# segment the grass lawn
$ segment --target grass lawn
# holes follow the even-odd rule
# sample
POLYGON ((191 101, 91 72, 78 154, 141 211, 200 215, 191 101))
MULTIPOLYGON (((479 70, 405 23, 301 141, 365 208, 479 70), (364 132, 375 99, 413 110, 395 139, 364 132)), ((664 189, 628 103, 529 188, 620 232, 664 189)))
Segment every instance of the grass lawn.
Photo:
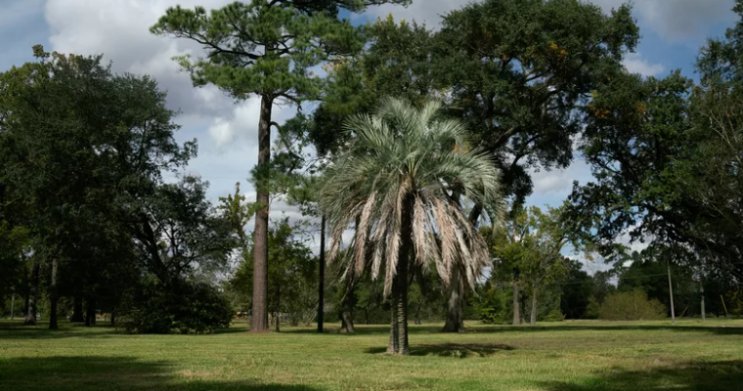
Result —
POLYGON ((62 331, 48 332, 43 324, 37 328, 24 328, 18 324, 0 320, 0 391, 30 390, 239 390, 243 391, 400 390, 551 390, 556 391, 743 390, 743 321, 710 320, 706 325, 690 320, 671 326, 670 322, 618 323, 583 321, 546 324, 537 328, 469 325, 468 332, 455 335, 437 333, 440 325, 411 326, 411 357, 392 357, 383 355, 389 334, 386 326, 359 326, 357 336, 337 334, 338 326, 331 325, 327 334, 318 335, 307 329, 286 328, 284 332, 259 335, 248 334, 243 323, 218 334, 197 336, 167 335, 123 335, 108 327, 85 328, 62 322, 62 331))

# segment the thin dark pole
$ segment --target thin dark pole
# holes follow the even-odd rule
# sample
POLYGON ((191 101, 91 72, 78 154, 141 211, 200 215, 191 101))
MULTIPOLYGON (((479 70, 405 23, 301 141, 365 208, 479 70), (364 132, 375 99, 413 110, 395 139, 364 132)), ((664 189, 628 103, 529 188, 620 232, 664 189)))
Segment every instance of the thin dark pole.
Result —
POLYGON ((668 278, 669 288, 670 304, 671 308, 672 324, 676 325, 675 324, 676 320, 675 316, 674 303, 672 284, 671 274, 670 261, 668 264, 668 278))
POLYGON ((321 218, 320 248, 319 261, 319 288, 318 292, 319 296, 317 329, 318 333, 322 333, 324 327, 323 323, 324 307, 324 285, 325 263, 325 227, 326 223, 325 214, 321 218))

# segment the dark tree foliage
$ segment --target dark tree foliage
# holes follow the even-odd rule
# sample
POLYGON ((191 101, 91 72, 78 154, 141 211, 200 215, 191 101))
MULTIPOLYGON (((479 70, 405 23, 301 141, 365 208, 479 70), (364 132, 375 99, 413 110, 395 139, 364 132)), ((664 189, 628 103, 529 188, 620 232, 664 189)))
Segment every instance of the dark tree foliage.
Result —
POLYGON ((565 168, 573 159, 572 139, 581 131, 581 117, 576 110, 588 100, 590 92, 622 70, 621 60, 626 52, 634 50, 639 37, 638 28, 631 16, 629 6, 623 5, 606 16, 598 6, 575 0, 487 0, 480 3, 473 3, 444 17, 442 30, 437 35, 436 58, 436 72, 441 84, 450 91, 452 99, 451 109, 453 114, 466 119, 478 145, 494 155, 502 172, 505 195, 514 197, 517 204, 532 192, 532 183, 528 172, 530 168, 565 168))

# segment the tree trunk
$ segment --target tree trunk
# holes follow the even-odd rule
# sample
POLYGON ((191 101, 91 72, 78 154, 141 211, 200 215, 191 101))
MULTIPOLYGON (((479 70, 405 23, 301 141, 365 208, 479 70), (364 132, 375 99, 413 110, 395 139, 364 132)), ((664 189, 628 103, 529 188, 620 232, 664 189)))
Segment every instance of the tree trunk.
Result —
POLYGON ((412 246, 412 223, 413 197, 409 194, 405 199, 402 210, 403 210, 400 233, 401 233, 401 244, 399 250, 398 262, 396 268, 396 274, 393 279, 392 287, 391 308, 391 329, 390 340, 387 351, 388 354, 406 355, 410 354, 408 338, 408 329, 407 325, 408 317, 408 304, 407 299, 409 259, 412 246))
POLYGON ((116 318, 115 311, 112 310, 110 320, 111 326, 116 326, 116 318))
POLYGON ((322 334, 324 326, 324 291, 325 257, 325 228, 326 220, 325 215, 322 215, 321 220, 320 246, 319 263, 319 281, 318 294, 319 298, 318 311, 317 332, 322 334))
POLYGON ((706 313, 705 304, 704 287, 702 283, 700 286, 701 301, 700 299, 701 311, 701 317, 702 323, 706 323, 706 313))
POLYGON ((73 322, 80 323, 85 322, 83 311, 83 305, 82 300, 83 302, 82 295, 76 294, 73 299, 73 313, 70 321, 73 322))
POLYGON ((538 284, 535 280, 532 295, 532 304, 530 316, 530 325, 532 326, 536 326, 537 322, 538 308, 538 284))
POLYGON ((341 310, 340 314, 342 325, 342 331, 354 335, 355 331, 353 313, 353 309, 354 305, 353 300, 355 292, 355 282, 347 282, 345 295, 342 300, 341 306, 341 310))
POLYGON ((90 298, 86 300, 87 308, 86 312, 85 325, 86 327, 90 327, 96 325, 96 309, 95 311, 96 304, 94 299, 90 298))
POLYGON ((526 323, 525 318, 526 300, 525 295, 523 290, 519 290, 519 298, 521 310, 520 313, 520 324, 524 324, 526 323))
POLYGON ((670 304, 670 308, 672 320, 672 324, 676 325, 675 324, 675 316, 674 303, 672 285, 671 272, 670 263, 668 263, 668 280, 669 286, 670 304))
POLYGON ((27 312, 24 321, 24 325, 37 325, 37 320, 36 316, 37 310, 36 305, 38 298, 39 283, 40 265, 38 262, 34 262, 32 270, 31 277, 29 293, 27 301, 27 312))
POLYGON ((276 308, 275 315, 276 313, 275 320, 275 332, 280 332, 280 316, 281 312, 280 301, 281 293, 280 288, 280 284, 277 284, 276 295, 276 308))
POLYGON ((463 331, 464 327, 463 322, 463 306, 462 283, 460 274, 458 268, 455 267, 453 272, 449 289, 449 298, 447 306, 447 313, 446 322, 442 331, 443 332, 457 333, 463 331))
POLYGON ((49 330, 58 330, 57 313, 58 295, 57 284, 58 262, 58 257, 56 254, 52 256, 51 263, 51 279, 49 289, 50 308, 49 319, 49 330))
POLYGON ((422 324, 421 315, 421 311, 422 303, 418 302, 417 304, 416 302, 416 307, 415 318, 414 322, 416 325, 420 325, 422 324))
POLYGON ((521 320, 520 309, 520 301, 519 303, 520 295, 520 290, 518 282, 518 272, 514 272, 514 277, 512 285, 513 289, 513 325, 518 326, 521 320))
POLYGON ((267 269, 268 243, 269 193, 268 181, 269 177, 270 151, 270 135, 271 117, 273 98, 267 95, 262 95, 259 128, 258 177, 256 181, 257 203, 263 208, 256 213, 254 240, 254 264, 252 310, 250 332, 268 332, 268 299, 267 295, 268 283, 267 269))

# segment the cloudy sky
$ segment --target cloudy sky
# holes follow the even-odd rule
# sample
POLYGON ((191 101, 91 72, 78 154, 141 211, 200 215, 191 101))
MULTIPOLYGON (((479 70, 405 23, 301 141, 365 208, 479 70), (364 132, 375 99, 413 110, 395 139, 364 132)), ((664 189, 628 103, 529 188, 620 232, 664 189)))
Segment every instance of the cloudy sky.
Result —
MULTIPOLYGON (((114 71, 152 75, 168 93, 168 105, 183 112, 176 120, 183 127, 178 138, 182 140, 198 138, 200 155, 189 165, 189 173, 199 174, 211 183, 209 195, 214 200, 229 193, 239 180, 244 190, 253 190, 244 180, 257 160, 257 129, 259 102, 255 99, 236 103, 212 87, 193 88, 187 75, 181 72, 171 58, 182 53, 199 53, 199 48, 185 41, 152 36, 148 29, 168 7, 179 4, 186 7, 202 5, 208 9, 222 6, 231 0, 0 0, 0 71, 33 60, 30 47, 40 42, 49 51, 80 54, 104 54, 106 60, 113 61, 114 71)), ((642 41, 636 53, 627 57, 625 65, 631 71, 647 75, 662 76, 679 67, 686 76, 694 77, 693 64, 699 49, 708 37, 721 36, 735 21, 735 15, 730 11, 735 0, 644 0, 635 2, 634 14, 641 27, 642 41)), ((568 170, 535 173, 535 191, 529 202, 536 205, 559 204, 569 192, 574 180, 585 182, 591 179, 589 168, 579 158, 568 170)), ((415 0, 410 7, 383 6, 370 9, 365 15, 352 17, 354 22, 362 23, 366 20, 391 13, 398 19, 416 20, 437 29, 440 16, 469 2, 469 0, 415 0)), ((274 108, 275 118, 279 123, 293 116, 297 108, 285 106, 274 108)), ((624 0, 591 0, 607 11, 621 4, 624 0)))

